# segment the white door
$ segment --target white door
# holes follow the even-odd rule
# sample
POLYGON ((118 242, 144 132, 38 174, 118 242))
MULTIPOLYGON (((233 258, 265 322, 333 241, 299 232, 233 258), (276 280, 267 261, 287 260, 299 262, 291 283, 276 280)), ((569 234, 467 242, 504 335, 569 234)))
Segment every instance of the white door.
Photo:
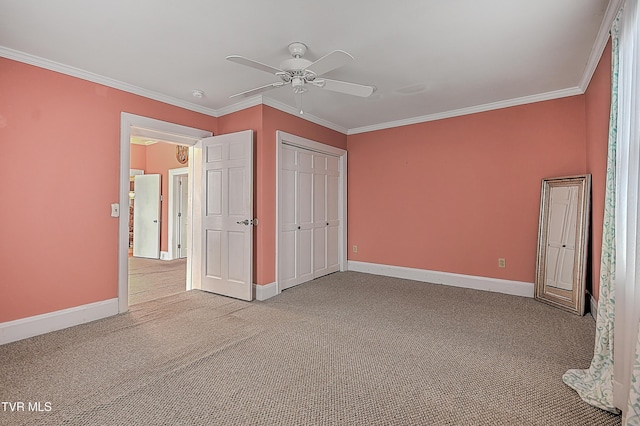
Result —
POLYGON ((133 238, 133 256, 146 258, 159 259, 160 247, 160 214, 161 175, 157 174, 148 174, 134 176, 134 215, 133 238))
POLYGON ((253 225, 253 132, 250 130, 241 132, 202 139, 202 227, 201 234, 202 254, 201 289, 207 291, 245 300, 252 300, 252 259, 253 225))
POLYGON ((578 190, 577 186, 552 187, 550 194, 550 209, 547 242, 547 255, 546 286, 557 288, 570 291, 573 287, 574 268, 575 260, 578 190))
POLYGON ((284 145, 281 153, 279 205, 279 254, 278 277, 280 291, 290 287, 339 270, 339 186, 340 178, 338 157, 315 152, 292 146, 284 145))
POLYGON ((340 182, 340 173, 339 158, 334 156, 327 156, 327 174, 326 207, 327 230, 326 239, 326 267, 325 274, 336 272, 340 270, 339 253, 339 242, 340 220, 339 208, 340 208, 339 198, 340 194, 339 188, 340 182))
POLYGON ((327 192, 327 157, 323 155, 314 155, 313 158, 313 251, 313 266, 314 278, 324 275, 327 265, 327 232, 328 226, 326 210, 327 192))
POLYGON ((297 153, 297 162, 298 178, 296 215, 298 235, 297 236, 297 284, 313 279, 313 207, 314 203, 313 192, 313 155, 309 152, 299 150, 297 153))
POLYGON ((279 197, 279 254, 278 277, 280 290, 288 288, 297 284, 298 244, 297 205, 297 199, 298 175, 296 161, 296 150, 288 146, 284 146, 281 153, 281 162, 279 197))
POLYGON ((187 246, 188 210, 188 175, 178 177, 179 190, 178 217, 178 258, 187 258, 187 246))

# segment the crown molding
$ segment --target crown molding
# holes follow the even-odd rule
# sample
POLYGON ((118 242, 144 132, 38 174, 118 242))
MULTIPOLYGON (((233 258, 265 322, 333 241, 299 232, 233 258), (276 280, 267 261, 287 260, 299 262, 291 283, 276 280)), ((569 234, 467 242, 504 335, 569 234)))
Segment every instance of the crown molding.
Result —
POLYGON ((350 135, 397 127, 450 118, 477 113, 544 101, 583 94, 583 92, 577 87, 555 91, 496 102, 433 114, 372 125, 356 128, 349 129, 347 134, 350 135))
POLYGON ((214 117, 218 117, 242 110, 257 105, 264 104, 322 126, 347 134, 347 129, 333 123, 310 114, 299 115, 297 109, 283 103, 261 96, 256 96, 216 110, 181 100, 149 90, 73 67, 12 49, 0 45, 0 56, 9 59, 46 69, 127 92, 203 114, 214 117))
POLYGON ((219 109, 212 109, 178 99, 159 93, 73 67, 8 48, 0 45, 0 56, 9 59, 57 72, 110 87, 213 117, 218 117, 236 112, 258 105, 262 104, 347 135, 356 134, 466 115, 531 103, 584 94, 608 40, 610 27, 624 0, 610 0, 584 73, 579 86, 571 88, 481 105, 422 116, 349 129, 308 113, 301 115, 295 107, 286 104, 260 95, 252 97, 219 109))
POLYGON ((606 10, 594 44, 591 51, 589 59, 587 63, 582 77, 578 86, 583 93, 587 91, 588 86, 600 60, 609 38, 610 30, 614 20, 623 4, 623 0, 610 0, 606 10))
POLYGON ((346 135, 348 134, 348 129, 331 122, 308 113, 300 114, 297 108, 269 98, 262 97, 262 102, 264 105, 272 107, 281 111, 295 116, 314 123, 333 130, 346 135))
POLYGON ((217 117, 219 117, 240 111, 254 106, 263 104, 263 100, 261 95, 256 95, 258 96, 251 97, 225 107, 216 110, 217 117))
POLYGON ((0 56, 9 59, 46 69, 64 74, 84 80, 107 86, 154 100, 210 116, 217 117, 217 111, 212 109, 178 99, 153 91, 145 89, 126 83, 77 68, 8 48, 0 45, 0 56))

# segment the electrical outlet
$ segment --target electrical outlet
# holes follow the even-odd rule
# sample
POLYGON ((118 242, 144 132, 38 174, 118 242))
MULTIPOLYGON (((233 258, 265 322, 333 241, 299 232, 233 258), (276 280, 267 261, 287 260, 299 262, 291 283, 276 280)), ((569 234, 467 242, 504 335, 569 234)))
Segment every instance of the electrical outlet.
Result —
POLYGON ((498 267, 501 268, 506 268, 506 262, 505 258, 499 258, 498 261, 498 267))
POLYGON ((353 245, 352 249, 353 253, 357 253, 358 252, 358 248, 357 245, 353 245))

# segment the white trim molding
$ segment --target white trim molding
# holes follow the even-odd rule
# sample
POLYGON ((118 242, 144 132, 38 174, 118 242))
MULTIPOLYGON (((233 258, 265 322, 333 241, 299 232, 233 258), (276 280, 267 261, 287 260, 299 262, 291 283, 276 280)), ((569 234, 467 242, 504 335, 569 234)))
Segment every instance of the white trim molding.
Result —
POLYGON ((466 275, 396 266, 363 262, 348 260, 348 270, 353 271, 397 278, 406 279, 429 283, 487 291, 495 292, 512 295, 533 298, 534 294, 534 284, 526 282, 506 280, 501 279, 466 275))
POLYGON ((277 286, 276 282, 272 282, 272 283, 264 285, 253 284, 254 288, 255 300, 259 301, 263 301, 268 299, 277 295, 277 286))
POLYGON ((300 115, 297 108, 261 95, 255 96, 218 109, 213 109, 175 98, 153 91, 46 59, 15 50, 0 46, 0 56, 13 60, 61 73, 179 107, 214 117, 219 117, 261 104, 266 105, 344 134, 349 135, 431 121, 460 116, 542 101, 583 94, 587 87, 597 66, 609 36, 608 32, 612 22, 623 0, 611 0, 607 9, 588 61, 578 86, 569 88, 486 104, 405 119, 349 129, 337 124, 308 113, 300 115))
MULTIPOLYGON (((178 239, 178 230, 176 224, 177 220, 176 219, 179 207, 179 185, 178 178, 182 176, 189 176, 189 168, 187 167, 168 169, 168 216, 167 220, 168 226, 168 260, 174 260, 179 258, 178 239)), ((185 211, 185 217, 188 215, 185 211)))
MULTIPOLYGON (((151 135, 160 140, 166 142, 192 146, 196 144, 198 140, 213 135, 211 131, 193 128, 148 117, 122 112, 120 128, 120 182, 119 205, 124 206, 129 206, 130 141, 133 134, 143 134, 147 136, 151 135)), ((118 288, 119 312, 126 312, 128 308, 128 246, 129 242, 128 215, 121 214, 119 218, 118 267, 118 288)), ((191 255, 187 259, 187 288, 193 288, 191 284, 191 255)), ((191 147, 189 153, 190 158, 195 157, 191 147)))
POLYGON ((584 93, 579 87, 574 87, 540 94, 505 100, 487 104, 479 105, 422 116, 388 122, 362 127, 349 129, 346 135, 350 135, 380 130, 439 120, 473 114, 533 103, 573 96, 580 95, 584 93))
POLYGON ((118 314, 118 299, 114 298, 108 300, 97 302, 39 315, 7 322, 0 323, 0 345, 55 331, 86 323, 118 314))
POLYGON ((623 0, 610 0, 606 10, 594 44, 591 51, 589 59, 585 67, 579 86, 579 87, 583 94, 586 91, 604 51, 610 35, 610 30, 614 20, 618 12, 622 6, 623 0))
POLYGON ((4 57, 13 60, 53 71, 120 90, 154 100, 210 116, 217 117, 216 111, 206 107, 182 100, 157 92, 136 86, 117 80, 67 65, 22 52, 2 46, 0 46, 0 57, 4 57))

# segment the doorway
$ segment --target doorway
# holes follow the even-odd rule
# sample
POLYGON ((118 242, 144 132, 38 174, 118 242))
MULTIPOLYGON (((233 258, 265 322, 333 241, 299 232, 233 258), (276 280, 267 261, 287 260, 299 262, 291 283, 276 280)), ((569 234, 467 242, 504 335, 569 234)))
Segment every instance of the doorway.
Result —
MULTIPOLYGON (((136 137, 193 147, 198 140, 212 135, 212 132, 127 113, 121 113, 120 174, 120 190, 119 203, 121 207, 129 205, 130 180, 131 148, 130 144, 132 137, 136 137)), ((126 312, 129 306, 129 217, 126 213, 119 216, 118 286, 118 296, 119 312, 126 312)), ((186 281, 185 288, 190 290, 191 275, 190 270, 191 266, 190 257, 182 261, 186 263, 186 281)), ((169 266, 166 260, 165 263, 156 266, 169 266)), ((191 232, 188 224, 187 224, 187 233, 191 232)))

